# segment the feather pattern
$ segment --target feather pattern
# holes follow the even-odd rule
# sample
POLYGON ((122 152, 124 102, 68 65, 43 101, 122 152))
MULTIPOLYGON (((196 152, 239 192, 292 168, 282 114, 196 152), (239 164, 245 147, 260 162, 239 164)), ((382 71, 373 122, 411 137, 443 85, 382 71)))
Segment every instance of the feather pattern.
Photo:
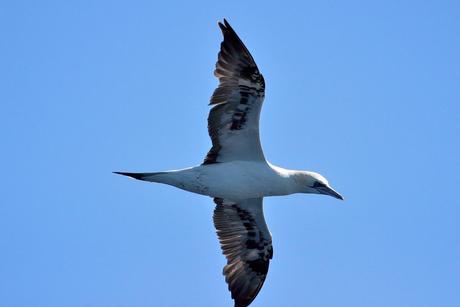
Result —
POLYGON ((217 198, 213 198, 216 205, 213 218, 218 237, 224 254, 227 259, 227 265, 223 268, 223 273, 229 289, 235 302, 235 307, 246 307, 253 301, 262 287, 268 272, 269 262, 273 255, 272 241, 270 233, 264 219, 263 212, 262 198, 250 199, 236 203, 228 200, 217 198))
POLYGON ((265 161, 259 137, 259 117, 264 98, 265 84, 264 79, 250 53, 230 25, 225 19, 223 24, 219 23, 224 38, 218 57, 214 74, 220 81, 210 100, 211 109, 208 118, 208 131, 212 141, 212 147, 202 164, 208 164, 240 160, 265 161))

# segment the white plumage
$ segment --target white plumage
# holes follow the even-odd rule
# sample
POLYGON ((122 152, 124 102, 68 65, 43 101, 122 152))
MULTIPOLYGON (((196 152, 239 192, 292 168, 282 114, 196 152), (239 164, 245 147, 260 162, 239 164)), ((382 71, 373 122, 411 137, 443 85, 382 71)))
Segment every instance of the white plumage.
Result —
POLYGON ((312 193, 329 195, 340 199, 344 199, 331 188, 325 178, 314 172, 290 170, 275 166, 266 161, 260 142, 259 133, 259 119, 265 91, 264 79, 251 55, 230 25, 225 19, 223 24, 219 23, 224 37, 216 65, 215 76, 219 78, 219 86, 214 92, 210 103, 212 107, 208 117, 208 130, 213 144, 202 165, 179 170, 149 173, 136 173, 116 172, 136 179, 167 184, 192 192, 213 197, 216 204, 213 219, 223 252, 227 259, 227 264, 224 268, 224 273, 236 307, 248 307, 260 290, 265 280, 273 253, 271 237, 263 216, 263 197, 301 193, 312 193))

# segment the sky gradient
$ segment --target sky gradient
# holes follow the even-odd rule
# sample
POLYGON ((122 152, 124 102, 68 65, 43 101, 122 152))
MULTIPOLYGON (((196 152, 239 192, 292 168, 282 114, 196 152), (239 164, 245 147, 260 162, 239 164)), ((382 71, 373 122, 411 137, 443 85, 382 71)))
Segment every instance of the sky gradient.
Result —
POLYGON ((266 97, 261 117, 261 138, 266 157, 277 166, 321 172, 345 198, 345 202, 318 195, 297 195, 265 199, 265 216, 273 237, 274 255, 266 283, 251 307, 307 306, 336 307, 460 306, 460 203, 459 199, 460 145, 460 5, 455 1, 281 1, 221 2, 85 1, 3 1, 0 5, 0 136, 1 140, 0 265, 0 305, 11 307, 62 307, 233 306, 221 271, 225 262, 212 225, 213 200, 158 184, 145 183, 114 175, 111 171, 155 171, 181 168, 199 164, 210 147, 206 121, 209 97, 218 83, 212 73, 222 37, 216 22, 226 17, 251 52, 266 80, 266 97))

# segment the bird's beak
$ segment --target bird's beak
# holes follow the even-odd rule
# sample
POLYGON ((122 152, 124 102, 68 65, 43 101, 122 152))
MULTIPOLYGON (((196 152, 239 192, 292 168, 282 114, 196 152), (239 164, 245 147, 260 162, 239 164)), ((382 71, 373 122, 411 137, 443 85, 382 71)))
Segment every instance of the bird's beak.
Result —
POLYGON ((344 198, 337 192, 333 189, 329 187, 326 187, 318 189, 322 195, 323 194, 328 195, 341 200, 344 200, 344 198))

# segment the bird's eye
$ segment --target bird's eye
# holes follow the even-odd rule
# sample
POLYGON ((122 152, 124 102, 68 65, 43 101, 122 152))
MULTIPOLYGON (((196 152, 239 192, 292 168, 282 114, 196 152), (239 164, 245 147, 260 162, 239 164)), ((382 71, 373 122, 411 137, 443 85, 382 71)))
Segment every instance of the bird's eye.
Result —
POLYGON ((313 186, 313 188, 319 188, 326 187, 326 185, 318 181, 316 181, 313 186))

